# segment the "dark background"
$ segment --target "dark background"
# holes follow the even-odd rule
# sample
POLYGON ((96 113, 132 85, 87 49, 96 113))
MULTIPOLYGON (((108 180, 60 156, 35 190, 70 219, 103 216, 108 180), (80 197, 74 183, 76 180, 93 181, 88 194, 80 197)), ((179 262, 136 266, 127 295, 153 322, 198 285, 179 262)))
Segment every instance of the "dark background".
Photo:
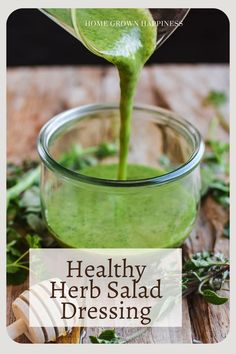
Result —
MULTIPOLYGON (((57 65, 80 64, 107 64, 106 61, 90 53, 82 44, 36 9, 20 9, 12 13, 9 18, 7 24, 7 62, 8 66, 34 65, 57 65)), ((152 56, 149 62, 168 63, 227 63, 229 60, 229 24, 228 19, 224 13, 216 9, 192 9, 184 21, 184 26, 180 27, 152 56)))

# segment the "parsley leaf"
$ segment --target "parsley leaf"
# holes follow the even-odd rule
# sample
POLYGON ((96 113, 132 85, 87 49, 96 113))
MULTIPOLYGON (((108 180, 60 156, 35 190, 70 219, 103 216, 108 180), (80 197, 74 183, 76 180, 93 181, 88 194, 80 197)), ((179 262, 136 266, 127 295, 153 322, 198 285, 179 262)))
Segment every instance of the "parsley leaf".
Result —
POLYGON ((114 329, 107 329, 109 330, 104 330, 100 335, 96 336, 89 336, 91 343, 96 344, 116 344, 123 343, 123 339, 116 334, 114 329))
POLYGON ((216 292, 209 289, 205 289, 207 290, 203 290, 202 294, 204 298, 207 302, 212 304, 219 305, 223 304, 228 301, 228 299, 227 297, 223 297, 217 294, 216 292))
POLYGON ((203 296, 204 299, 208 302, 216 305, 220 305, 226 302, 228 298, 220 296, 217 291, 221 290, 223 286, 229 279, 229 261, 222 253, 202 252, 198 252, 191 257, 183 266, 183 273, 182 282, 183 296, 186 296, 194 292, 196 292, 203 296))

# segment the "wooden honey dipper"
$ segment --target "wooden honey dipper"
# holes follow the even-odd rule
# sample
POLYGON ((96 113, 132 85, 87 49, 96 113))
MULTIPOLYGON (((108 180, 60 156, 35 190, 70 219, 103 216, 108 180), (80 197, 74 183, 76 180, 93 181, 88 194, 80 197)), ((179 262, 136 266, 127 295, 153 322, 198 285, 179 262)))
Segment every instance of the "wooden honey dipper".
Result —
POLYGON ((55 322, 55 318, 60 318, 61 314, 60 303, 58 299, 56 298, 50 301, 50 306, 46 300, 50 297, 50 291, 51 281, 55 282, 56 287, 61 284, 61 280, 57 278, 53 278, 34 285, 29 290, 25 290, 12 304, 12 308, 16 321, 8 326, 7 328, 9 336, 14 339, 23 334, 25 334, 32 343, 43 343, 52 342, 61 336, 67 335, 72 329, 73 325, 75 325, 75 320, 63 319, 64 327, 58 327, 55 322), (35 327, 31 327, 29 324, 29 310, 31 310, 31 316, 33 316, 33 323, 39 324, 35 327), (51 327, 45 327, 42 322, 42 318, 51 324, 51 327))

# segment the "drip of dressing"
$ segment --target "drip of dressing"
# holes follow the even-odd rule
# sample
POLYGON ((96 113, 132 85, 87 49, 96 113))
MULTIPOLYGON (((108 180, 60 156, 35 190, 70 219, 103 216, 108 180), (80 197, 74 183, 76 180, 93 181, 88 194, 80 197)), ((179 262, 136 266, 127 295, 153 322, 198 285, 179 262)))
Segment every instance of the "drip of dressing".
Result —
POLYGON ((127 165, 133 105, 133 100, 141 70, 143 66, 155 50, 157 39, 157 27, 152 22, 152 15, 148 9, 47 9, 46 12, 52 15, 54 20, 58 20, 62 26, 75 36, 93 53, 107 60, 116 66, 118 70, 120 79, 120 138, 119 161, 117 179, 122 180, 127 179, 127 165))

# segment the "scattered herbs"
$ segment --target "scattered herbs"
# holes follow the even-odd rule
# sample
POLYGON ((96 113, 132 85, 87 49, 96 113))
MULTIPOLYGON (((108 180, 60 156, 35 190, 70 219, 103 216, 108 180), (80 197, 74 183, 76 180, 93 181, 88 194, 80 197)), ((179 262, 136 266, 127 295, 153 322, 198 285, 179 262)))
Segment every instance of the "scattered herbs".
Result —
POLYGON ((78 144, 74 145, 70 151, 63 154, 60 158, 60 163, 65 167, 74 170, 80 170, 88 166, 95 165, 101 160, 107 157, 114 156, 117 154, 118 150, 116 145, 108 142, 104 142, 97 146, 92 146, 87 148, 83 148, 78 144))
POLYGON ((209 106, 214 110, 215 116, 213 121, 214 123, 214 120, 217 121, 226 132, 229 132, 229 124, 225 119, 223 115, 222 115, 220 111, 220 107, 225 104, 228 100, 228 99, 227 95, 223 92, 222 91, 210 90, 208 94, 203 100, 203 104, 206 106, 209 106))
POLYGON ((182 281, 183 291, 183 296, 186 296, 194 292, 196 292, 201 295, 208 302, 212 304, 219 305, 223 304, 228 301, 228 297, 222 297, 218 292, 222 290, 223 286, 229 279, 229 272, 230 268, 229 261, 222 253, 198 252, 190 259, 184 264, 183 269, 182 281))
POLYGON ((41 247, 41 240, 40 236, 36 235, 32 235, 28 234, 23 238, 19 233, 8 230, 7 256, 7 278, 8 284, 14 284, 16 285, 24 282, 28 275, 29 268, 28 267, 28 262, 27 257, 29 252, 29 248, 36 248, 41 247))
MULTIPOLYGON (((182 292, 184 297, 194 293, 198 293, 209 303, 216 305, 222 305, 228 301, 228 297, 221 296, 219 293, 220 290, 229 290, 222 287, 229 281, 229 272, 230 268, 229 261, 222 253, 202 252, 198 252, 183 264, 182 285, 182 292)), ((91 343, 96 344, 124 344, 141 335, 148 329, 143 327, 142 329, 125 338, 120 337, 115 331, 114 329, 107 329, 103 331, 97 336, 89 336, 91 343)), ((197 340, 195 343, 199 343, 197 340)))
MULTIPOLYGON (((201 195, 203 197, 210 194, 218 204, 222 205, 227 210, 229 206, 229 184, 228 180, 229 172, 229 144, 215 139, 215 131, 219 126, 224 118, 222 116, 220 121, 219 118, 219 108, 226 103, 228 99, 226 93, 219 91, 211 90, 203 101, 203 105, 210 106, 214 109, 215 115, 211 121, 208 134, 208 138, 205 142, 206 146, 206 151, 203 158, 201 166, 201 178, 202 182, 201 195)), ((167 155, 161 155, 158 162, 164 170, 169 171, 174 168, 167 155)), ((229 123, 223 123, 224 126, 229 123)))
MULTIPOLYGON (((7 276, 8 284, 20 284, 27 278, 28 272, 28 258, 29 248, 46 247, 56 247, 56 243, 49 233, 43 220, 41 210, 39 181, 40 177, 40 171, 39 162, 24 162, 20 165, 9 163, 7 167, 7 276)), ((71 151, 62 155, 60 161, 64 166, 71 169, 78 170, 86 166, 91 165, 106 157, 115 155, 117 152, 117 147, 113 144, 105 142, 97 146, 84 149, 80 145, 75 145, 71 151)))
POLYGON ((202 196, 211 193, 215 200, 220 204, 226 207, 229 203, 229 183, 227 182, 229 171, 229 164, 228 160, 229 148, 229 144, 216 141, 207 141, 206 144, 207 150, 203 158, 201 166, 202 187, 201 192, 202 196))
MULTIPOLYGON (((208 195, 211 195, 214 200, 225 209, 226 212, 229 213, 229 208, 230 188, 228 178, 229 180, 229 144, 215 139, 215 134, 218 127, 220 124, 228 133, 229 129, 228 122, 227 123, 219 111, 220 107, 227 102, 228 99, 226 93, 219 91, 210 91, 206 98, 203 101, 204 105, 210 106, 215 110, 215 115, 211 121, 208 133, 208 138, 206 141, 206 149, 201 166, 201 175, 202 185, 201 194, 203 198, 208 195)), ((228 220, 224 228, 223 236, 229 237, 229 223, 228 220)))
POLYGON ((35 162, 23 162, 22 166, 18 166, 11 163, 8 164, 7 169, 7 205, 8 207, 10 201, 12 200, 16 200, 20 194, 29 188, 36 183, 38 186, 39 178, 39 174, 40 172, 38 164, 35 162))
POLYGON ((39 193, 39 167, 37 162, 23 162, 22 165, 17 165, 9 163, 7 167, 7 278, 8 284, 20 284, 27 278, 28 272, 28 256, 29 248, 34 248, 41 247, 42 243, 42 236, 46 226, 42 223, 39 193))
POLYGON ((203 101, 204 105, 210 105, 216 108, 220 107, 221 105, 226 103, 228 100, 227 95, 223 92, 222 91, 210 90, 208 94, 204 99, 203 101))

